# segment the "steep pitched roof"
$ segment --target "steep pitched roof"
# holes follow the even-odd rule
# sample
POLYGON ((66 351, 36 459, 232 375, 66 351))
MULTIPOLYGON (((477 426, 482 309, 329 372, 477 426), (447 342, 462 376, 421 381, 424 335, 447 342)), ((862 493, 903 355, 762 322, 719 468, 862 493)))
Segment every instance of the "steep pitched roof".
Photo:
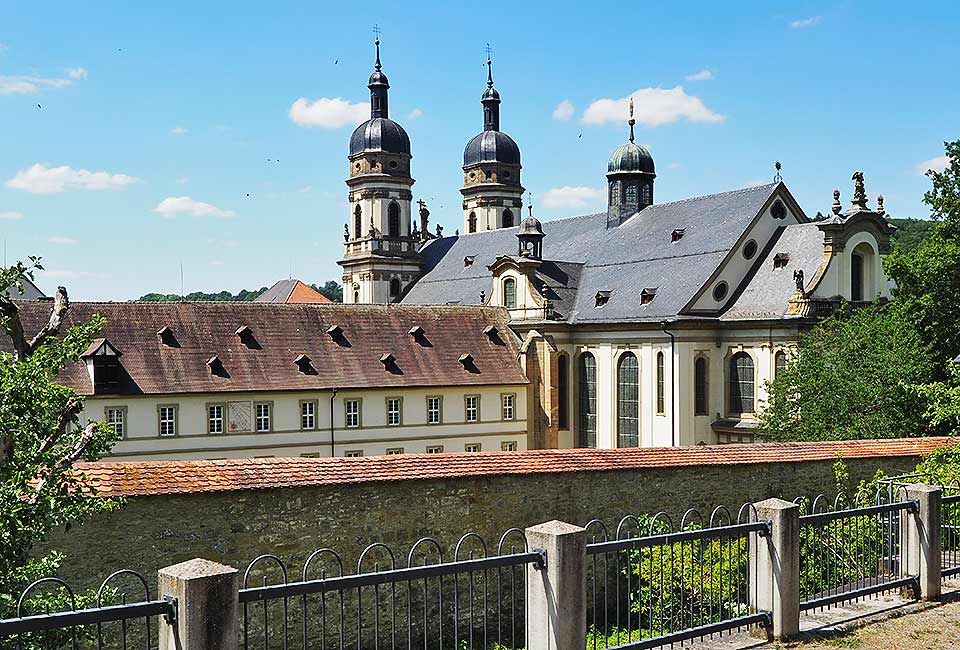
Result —
POLYGON ((19 293, 16 288, 11 287, 3 293, 14 300, 36 300, 47 297, 29 278, 22 278, 21 280, 23 293, 19 293))
MULTIPOLYGON (((558 313, 569 323, 651 321, 677 316, 717 268, 780 185, 768 185, 648 206, 618 227, 607 229, 605 212, 544 222, 544 260, 579 265, 574 287, 563 283, 565 310, 558 313), (642 305, 639 294, 646 287, 658 287, 656 299, 642 305), (610 291, 610 299, 600 308, 593 299, 598 291, 610 291), (685 229, 684 236, 674 243, 670 234, 677 228, 685 229)), ((423 250, 425 274, 404 297, 405 304, 477 304, 481 290, 489 295, 491 276, 487 268, 499 255, 510 254, 516 249, 516 227, 444 238, 430 243, 423 250), (474 257, 474 263, 466 267, 462 262, 465 257, 474 257)))
POLYGON ((265 303, 329 303, 333 301, 298 279, 285 279, 277 282, 254 300, 254 302, 265 303))
MULTIPOLYGON (((72 303, 67 324, 86 321, 96 313, 108 319, 102 336, 122 353, 121 392, 128 394, 159 394, 209 392, 308 390, 335 388, 396 387, 523 384, 528 382, 518 360, 518 342, 510 333, 506 310, 487 307, 460 308, 386 305, 279 305, 248 303, 185 302, 177 303, 72 303), (311 372, 304 372, 294 361, 300 354, 310 358, 311 372), (224 372, 215 375, 207 364, 214 355, 222 362, 224 372), (458 360, 463 353, 472 355, 475 367, 468 372, 458 360), (492 325, 505 334, 493 342, 483 330, 492 325), (389 372, 378 359, 389 352, 396 360, 389 372), (417 326, 424 328, 420 340, 413 340, 408 331, 417 326), (170 334, 161 338, 157 332, 166 327, 170 334)), ((50 305, 37 302, 17 302, 27 331, 36 331, 48 318, 50 305)), ((58 381, 88 395, 94 391, 82 362, 68 366, 58 377, 58 381)), ((9 342, 0 338, 0 350, 9 349, 9 342)))

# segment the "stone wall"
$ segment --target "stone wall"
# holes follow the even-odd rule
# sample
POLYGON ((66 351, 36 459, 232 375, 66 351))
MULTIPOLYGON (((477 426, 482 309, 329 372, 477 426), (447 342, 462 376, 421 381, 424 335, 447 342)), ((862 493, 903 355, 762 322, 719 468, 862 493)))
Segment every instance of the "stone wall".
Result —
MULTIPOLYGON (((511 527, 524 527, 555 519, 583 525, 593 518, 602 519, 613 531, 622 515, 664 511, 678 515, 688 507, 698 507, 706 517, 714 506, 724 504, 733 509, 745 502, 776 496, 786 498, 835 491, 831 459, 799 462, 720 464, 547 474, 521 474, 443 479, 419 479, 235 491, 129 497, 123 509, 94 517, 85 524, 54 536, 37 551, 59 548, 67 555, 62 575, 76 587, 92 586, 114 569, 124 567, 142 571, 153 583, 158 568, 198 556, 244 569, 249 561, 263 553, 273 553, 287 561, 292 576, 297 576, 307 555, 316 548, 329 547, 342 552, 347 568, 355 567, 358 553, 368 544, 382 541, 390 546, 404 564, 409 546, 421 536, 433 536, 443 545, 445 558, 452 557, 455 541, 466 531, 477 531, 493 551, 502 532, 511 527)), ((872 476, 879 469, 891 475, 911 471, 919 459, 915 454, 850 460, 846 461, 854 481, 872 476)))

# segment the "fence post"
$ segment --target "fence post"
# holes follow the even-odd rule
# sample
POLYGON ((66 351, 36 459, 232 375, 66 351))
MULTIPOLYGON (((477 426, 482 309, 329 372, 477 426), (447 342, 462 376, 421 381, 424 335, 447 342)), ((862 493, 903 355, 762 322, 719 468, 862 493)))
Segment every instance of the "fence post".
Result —
POLYGON ((758 519, 771 521, 771 533, 767 536, 759 536, 756 547, 756 570, 750 578, 755 582, 751 586, 758 609, 772 612, 772 636, 776 641, 796 636, 799 632, 800 575, 800 538, 799 505, 777 498, 772 498, 755 504, 758 519))
POLYGON ((542 549, 546 554, 546 566, 542 568, 527 565, 527 617, 530 636, 526 650, 558 650, 579 649, 584 647, 586 636, 586 529, 555 520, 525 529, 525 533, 529 549, 542 549))
POLYGON ((159 630, 159 650, 237 650, 239 641, 239 572, 235 568, 198 558, 161 569, 158 574, 158 591, 161 597, 171 596, 177 599, 177 616, 174 625, 161 624, 159 630))
POLYGON ((919 577, 920 596, 925 600, 938 600, 941 594, 941 574, 942 560, 941 537, 941 488, 923 484, 907 484, 905 490, 907 499, 920 502, 918 512, 907 514, 906 539, 900 543, 907 545, 907 570, 909 575, 919 577))

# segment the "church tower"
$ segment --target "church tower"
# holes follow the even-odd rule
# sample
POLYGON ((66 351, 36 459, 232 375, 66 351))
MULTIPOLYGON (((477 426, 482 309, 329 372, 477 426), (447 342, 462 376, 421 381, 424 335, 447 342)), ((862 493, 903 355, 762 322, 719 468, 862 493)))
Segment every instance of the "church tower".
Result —
POLYGON ((511 137, 500 131, 500 95, 493 85, 491 60, 488 53, 487 65, 488 69, 487 87, 482 97, 484 121, 484 130, 469 141, 464 149, 464 184, 463 188, 464 232, 469 233, 517 226, 522 212, 522 198, 524 190, 520 183, 521 161, 519 148, 511 137))
POLYGON ((349 176, 346 182, 349 188, 349 217, 344 229, 345 250, 343 259, 338 262, 343 268, 344 303, 386 303, 398 300, 407 286, 420 276, 418 233, 412 230, 412 190, 410 140, 403 128, 388 117, 388 79, 381 69, 379 39, 376 39, 376 67, 369 79, 371 118, 358 126, 351 136, 349 150, 349 176))
POLYGON ((644 208, 653 203, 653 186, 656 175, 653 158, 646 148, 634 142, 634 125, 635 125, 633 100, 631 97, 629 105, 629 141, 616 149, 613 153, 608 164, 608 195, 607 228, 616 227, 644 208))

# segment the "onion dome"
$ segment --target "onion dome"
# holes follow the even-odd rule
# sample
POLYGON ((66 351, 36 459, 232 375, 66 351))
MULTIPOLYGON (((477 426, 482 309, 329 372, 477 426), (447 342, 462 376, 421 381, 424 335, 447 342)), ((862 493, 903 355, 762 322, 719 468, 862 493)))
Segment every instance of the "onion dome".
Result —
POLYGON ((402 127, 388 117, 388 97, 389 81, 381 69, 379 46, 379 40, 375 40, 376 58, 375 69, 368 80, 368 87, 370 91, 371 119, 359 125, 351 135, 349 152, 351 156, 368 152, 378 152, 410 155, 410 138, 402 127))
POLYGON ((526 236, 531 235, 535 236, 540 235, 540 236, 544 235, 541 222, 536 218, 531 216, 526 218, 522 221, 518 232, 518 236, 526 236))
POLYGON ((484 109, 484 131, 478 134, 469 140, 464 150, 464 167, 480 163, 502 163, 516 165, 520 165, 520 150, 515 141, 508 135, 500 131, 499 106, 501 102, 500 95, 493 85, 492 74, 492 63, 489 57, 487 61, 488 71, 487 87, 481 99, 484 109))

